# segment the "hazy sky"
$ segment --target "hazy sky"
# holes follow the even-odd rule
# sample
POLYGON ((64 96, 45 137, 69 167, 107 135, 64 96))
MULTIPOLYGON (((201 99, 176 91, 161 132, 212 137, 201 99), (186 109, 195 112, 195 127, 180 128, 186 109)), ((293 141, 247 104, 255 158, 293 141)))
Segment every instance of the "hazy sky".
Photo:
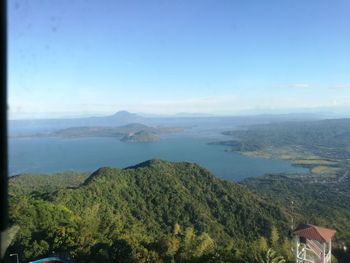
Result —
POLYGON ((177 0, 161 1, 141 0, 137 1, 73 0, 10 0, 8 4, 9 30, 9 97, 10 117, 47 116, 51 114, 71 115, 85 113, 110 113, 120 110, 128 110, 134 112, 163 113, 187 112, 232 113, 255 109, 286 109, 318 107, 350 106, 350 0, 251 0, 207 1, 177 0))

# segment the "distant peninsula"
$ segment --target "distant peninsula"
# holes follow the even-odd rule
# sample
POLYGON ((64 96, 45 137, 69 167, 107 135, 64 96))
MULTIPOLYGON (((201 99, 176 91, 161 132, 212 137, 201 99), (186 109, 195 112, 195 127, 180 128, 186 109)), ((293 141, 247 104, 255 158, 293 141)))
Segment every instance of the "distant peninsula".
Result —
POLYGON ((126 142, 136 143, 143 142, 151 142, 160 140, 162 135, 179 132, 183 131, 183 128, 173 127, 165 127, 161 126, 153 127, 138 123, 133 123, 117 127, 101 126, 72 127, 58 130, 48 133, 39 133, 32 136, 33 137, 49 137, 72 138, 95 137, 112 137, 119 138, 121 141, 126 142))

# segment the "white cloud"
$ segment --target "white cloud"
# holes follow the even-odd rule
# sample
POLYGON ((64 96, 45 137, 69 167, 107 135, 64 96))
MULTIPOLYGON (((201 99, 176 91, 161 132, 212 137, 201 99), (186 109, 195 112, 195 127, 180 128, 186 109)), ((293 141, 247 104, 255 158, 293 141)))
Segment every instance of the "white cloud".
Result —
POLYGON ((345 89, 350 89, 350 83, 346 83, 342 84, 338 84, 331 87, 329 88, 332 89, 338 89, 343 90, 341 89, 347 90, 345 89))
POLYGON ((296 84, 291 84, 290 87, 293 88, 309 88, 312 86, 306 83, 294 83, 296 84))
POLYGON ((289 84, 285 84, 280 86, 281 87, 295 89, 302 89, 311 88, 312 86, 310 84, 306 83, 293 83, 289 84))

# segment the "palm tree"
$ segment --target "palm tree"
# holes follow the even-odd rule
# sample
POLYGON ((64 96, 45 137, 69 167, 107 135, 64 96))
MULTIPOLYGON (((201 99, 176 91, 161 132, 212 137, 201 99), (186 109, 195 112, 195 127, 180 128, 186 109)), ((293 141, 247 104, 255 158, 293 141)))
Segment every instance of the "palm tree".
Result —
POLYGON ((277 255, 277 252, 275 251, 271 248, 269 248, 266 253, 265 255, 258 255, 257 259, 257 263, 285 263, 286 261, 283 256, 277 255))

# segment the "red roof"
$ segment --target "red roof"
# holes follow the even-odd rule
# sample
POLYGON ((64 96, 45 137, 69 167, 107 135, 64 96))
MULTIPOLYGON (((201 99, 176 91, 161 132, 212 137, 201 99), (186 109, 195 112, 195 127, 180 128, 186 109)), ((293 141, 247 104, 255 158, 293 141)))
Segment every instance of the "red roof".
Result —
POLYGON ((306 238, 313 240, 316 240, 322 242, 326 242, 330 241, 335 234, 337 230, 329 229, 309 224, 303 224, 299 226, 298 227, 293 233, 298 236, 306 238))

